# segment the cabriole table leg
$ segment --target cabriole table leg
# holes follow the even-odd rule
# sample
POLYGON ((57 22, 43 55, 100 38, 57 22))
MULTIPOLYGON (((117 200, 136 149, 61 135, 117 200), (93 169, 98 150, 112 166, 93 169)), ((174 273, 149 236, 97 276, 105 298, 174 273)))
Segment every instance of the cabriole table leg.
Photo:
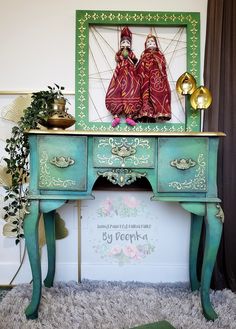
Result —
POLYGON ((54 277, 55 273, 55 256, 56 252, 55 241, 55 211, 51 211, 43 214, 44 218, 44 222, 46 239, 47 246, 48 262, 48 270, 47 275, 44 281, 45 286, 49 288, 53 286, 54 277))
POLYGON ((40 301, 41 295, 41 268, 39 251, 38 236, 39 211, 39 201, 35 200, 32 200, 29 209, 29 214, 27 214, 24 220, 24 230, 25 240, 32 272, 33 280, 33 289, 31 301, 25 311, 26 317, 29 319, 34 319, 38 317, 38 309, 40 301))
POLYGON ((190 248, 189 267, 190 283, 192 291, 197 290, 200 288, 200 281, 198 280, 197 273, 197 260, 199 245, 200 240, 203 221, 203 216, 199 216, 192 213, 191 216, 191 223, 190 244, 190 248))
POLYGON ((220 241, 222 232, 222 226, 224 218, 223 212, 219 204, 213 203, 207 203, 207 212, 205 217, 206 235, 204 253, 202 270, 201 283, 201 290, 200 288, 201 295, 201 299, 203 310, 204 316, 209 320, 214 320, 218 317, 211 304, 209 293, 210 286, 212 274, 220 241))

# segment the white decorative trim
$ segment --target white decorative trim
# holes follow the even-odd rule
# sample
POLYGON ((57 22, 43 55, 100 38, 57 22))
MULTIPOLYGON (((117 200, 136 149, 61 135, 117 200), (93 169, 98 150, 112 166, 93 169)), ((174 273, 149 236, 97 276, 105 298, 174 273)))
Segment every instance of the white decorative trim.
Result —
POLYGON ((189 282, 189 265, 180 263, 180 264, 167 263, 165 264, 139 264, 122 266, 118 267, 113 265, 101 264, 82 263, 81 270, 82 271, 81 275, 82 279, 101 280, 120 281, 130 281, 151 282, 155 283, 162 282, 189 282))

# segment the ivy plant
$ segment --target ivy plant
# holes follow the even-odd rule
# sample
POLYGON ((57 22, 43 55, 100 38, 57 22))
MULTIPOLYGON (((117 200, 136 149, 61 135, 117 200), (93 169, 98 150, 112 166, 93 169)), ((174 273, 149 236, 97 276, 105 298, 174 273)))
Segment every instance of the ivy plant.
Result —
POLYGON ((36 92, 32 94, 32 101, 29 107, 28 107, 23 111, 23 115, 17 125, 12 128, 11 137, 6 140, 6 145, 5 150, 8 154, 8 157, 4 159, 7 165, 7 173, 11 175, 12 179, 12 183, 10 187, 6 187, 6 194, 4 200, 7 204, 4 208, 5 212, 4 219, 13 225, 12 232, 14 232, 16 236, 16 244, 20 243, 20 239, 24 237, 23 230, 23 221, 27 212, 28 198, 27 200, 28 189, 27 184, 30 172, 29 163, 29 147, 28 138, 26 132, 31 129, 37 129, 39 124, 46 121, 54 112, 52 105, 55 99, 64 98, 63 92, 64 88, 56 84, 54 87, 48 86, 48 90, 36 92))

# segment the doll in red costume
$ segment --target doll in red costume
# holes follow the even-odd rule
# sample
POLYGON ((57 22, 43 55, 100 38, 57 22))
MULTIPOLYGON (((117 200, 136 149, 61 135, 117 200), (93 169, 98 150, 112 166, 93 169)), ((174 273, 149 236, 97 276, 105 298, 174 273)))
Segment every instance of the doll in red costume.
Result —
POLYGON ((167 77, 165 56, 161 52, 158 47, 156 37, 153 35, 149 34, 146 39, 145 45, 145 49, 141 56, 140 60, 137 67, 138 74, 140 78, 141 88, 142 108, 139 112, 137 116, 141 122, 155 122, 158 120, 171 120, 171 92, 169 84, 167 77))
POLYGON ((131 126, 135 126, 136 122, 132 119, 136 117, 141 107, 140 90, 140 86, 139 81, 136 70, 135 65, 138 61, 131 49, 132 34, 128 27, 124 27, 121 32, 120 49, 116 54, 115 58, 117 65, 110 83, 106 94, 105 103, 108 110, 113 116, 112 127, 116 127, 120 122, 120 117, 125 115, 126 119, 126 123, 131 126))

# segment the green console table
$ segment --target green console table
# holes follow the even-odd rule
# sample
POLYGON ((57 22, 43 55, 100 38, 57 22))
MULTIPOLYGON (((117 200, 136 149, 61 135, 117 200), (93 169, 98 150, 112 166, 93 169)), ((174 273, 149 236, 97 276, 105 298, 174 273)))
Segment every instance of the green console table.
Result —
POLYGON ((217 173, 217 153, 219 139, 224 133, 161 133, 109 132, 74 131, 33 130, 29 132, 31 173, 30 177, 29 212, 24 221, 24 232, 33 278, 33 286, 32 299, 25 312, 28 319, 37 318, 41 295, 42 280, 38 241, 38 230, 39 214, 43 212, 45 227, 48 256, 48 272, 44 281, 45 287, 51 287, 53 283, 55 270, 55 227, 54 216, 55 210, 69 200, 87 199, 92 198, 93 185, 99 176, 106 177, 109 181, 122 187, 131 184, 139 178, 144 177, 150 182, 153 193, 152 200, 179 202, 181 206, 191 214, 190 261, 189 259, 190 282, 192 290, 200 289, 201 301, 204 315, 207 319, 212 320, 216 319, 217 315, 212 306, 209 296, 210 282, 221 236, 224 216, 217 193, 216 177, 217 173), (196 271, 197 256, 203 219, 206 227, 206 235, 201 277, 199 282, 196 271))

